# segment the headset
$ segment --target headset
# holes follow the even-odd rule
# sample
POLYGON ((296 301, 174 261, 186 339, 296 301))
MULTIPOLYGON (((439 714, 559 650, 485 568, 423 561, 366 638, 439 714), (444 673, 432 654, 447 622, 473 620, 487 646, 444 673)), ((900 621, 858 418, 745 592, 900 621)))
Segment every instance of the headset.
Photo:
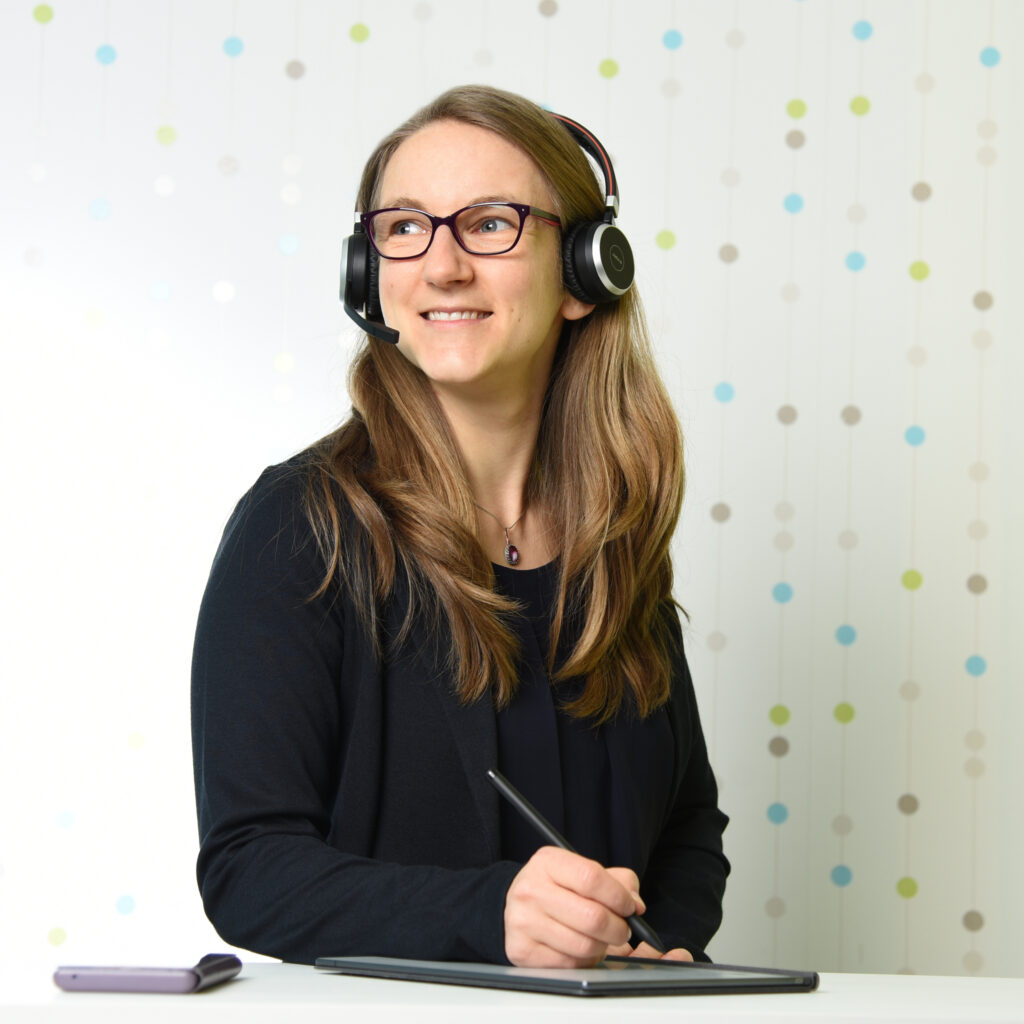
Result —
MULTIPOLYGON (((632 285, 635 269, 632 251, 626 236, 614 223, 619 204, 617 183, 609 155, 597 138, 579 123, 563 115, 552 113, 552 117, 564 125, 580 147, 595 160, 603 176, 605 191, 605 209, 601 220, 583 222, 569 229, 562 241, 562 263, 564 284, 571 295, 588 304, 601 304, 617 301, 632 285)), ((399 342, 399 332, 385 325, 380 305, 378 282, 380 258, 369 241, 357 210, 353 233, 343 241, 340 296, 347 314, 360 328, 373 337, 395 344, 399 342)))

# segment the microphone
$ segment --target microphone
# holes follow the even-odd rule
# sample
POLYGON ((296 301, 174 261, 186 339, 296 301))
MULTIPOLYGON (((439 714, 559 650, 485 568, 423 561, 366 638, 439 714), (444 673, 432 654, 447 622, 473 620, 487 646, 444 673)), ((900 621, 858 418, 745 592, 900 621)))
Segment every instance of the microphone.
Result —
POLYGON ((343 241, 342 256, 341 297, 346 314, 363 330, 372 337, 394 344, 399 342, 399 332, 389 327, 381 321, 369 321, 356 308, 352 298, 361 306, 368 305, 366 298, 371 291, 370 257, 367 238, 362 231, 361 225, 357 225, 355 232, 343 241))

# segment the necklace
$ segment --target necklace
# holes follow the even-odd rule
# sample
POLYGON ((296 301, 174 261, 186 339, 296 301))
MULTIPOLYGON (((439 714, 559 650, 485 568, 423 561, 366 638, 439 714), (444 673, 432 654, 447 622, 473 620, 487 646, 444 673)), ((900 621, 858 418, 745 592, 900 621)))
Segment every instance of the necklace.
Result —
POLYGON ((503 530, 505 537, 504 558, 509 566, 514 567, 517 565, 520 557, 517 547, 511 543, 509 532, 521 521, 525 514, 526 509, 524 508, 519 517, 509 526, 504 526, 496 515, 474 502, 474 504, 478 509, 491 517, 499 526, 503 530))

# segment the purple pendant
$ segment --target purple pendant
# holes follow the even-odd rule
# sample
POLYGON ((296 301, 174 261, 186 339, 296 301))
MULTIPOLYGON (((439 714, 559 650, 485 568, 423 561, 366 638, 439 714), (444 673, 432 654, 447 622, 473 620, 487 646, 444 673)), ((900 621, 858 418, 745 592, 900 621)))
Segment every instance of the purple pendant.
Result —
POLYGON ((517 548, 510 543, 507 543, 504 550, 504 556, 506 561, 510 566, 515 567, 518 563, 520 556, 517 548))

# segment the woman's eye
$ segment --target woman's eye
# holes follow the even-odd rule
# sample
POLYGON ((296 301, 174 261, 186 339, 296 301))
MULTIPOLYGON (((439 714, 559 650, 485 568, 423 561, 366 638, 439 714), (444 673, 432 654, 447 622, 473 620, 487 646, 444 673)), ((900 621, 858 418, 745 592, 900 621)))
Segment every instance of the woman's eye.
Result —
POLYGON ((471 230, 481 233, 494 233, 511 230, 515 230, 516 226, 508 219, 502 216, 489 216, 479 220, 472 226, 471 230))
POLYGON ((400 220, 391 225, 389 234, 398 236, 420 234, 425 230, 424 225, 417 221, 413 220, 400 220))

